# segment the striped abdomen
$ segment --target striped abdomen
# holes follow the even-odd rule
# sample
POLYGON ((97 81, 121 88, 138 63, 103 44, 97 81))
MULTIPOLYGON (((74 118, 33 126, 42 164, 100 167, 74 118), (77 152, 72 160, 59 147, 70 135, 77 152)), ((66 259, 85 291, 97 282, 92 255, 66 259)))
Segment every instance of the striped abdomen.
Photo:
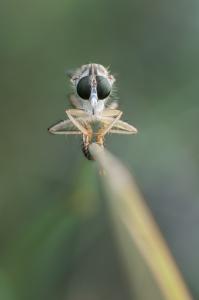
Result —
POLYGON ((85 157, 89 160, 95 160, 91 154, 89 150, 89 145, 90 145, 87 141, 86 143, 83 139, 82 146, 82 152, 83 152, 85 157))
POLYGON ((103 141, 104 143, 102 136, 100 135, 96 135, 96 136, 94 139, 92 136, 88 136, 83 134, 82 149, 82 151, 87 159, 90 160, 95 160, 95 159, 91 154, 89 150, 89 148, 90 144, 95 143, 96 143, 101 147, 103 148, 103 141))

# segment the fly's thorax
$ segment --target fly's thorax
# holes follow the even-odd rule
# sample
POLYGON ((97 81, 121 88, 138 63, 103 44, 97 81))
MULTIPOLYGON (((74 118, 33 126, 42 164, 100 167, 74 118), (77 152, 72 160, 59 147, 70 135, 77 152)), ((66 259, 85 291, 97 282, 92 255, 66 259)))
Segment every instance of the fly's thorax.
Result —
POLYGON ((102 121, 101 117, 93 116, 89 116, 91 117, 88 117, 86 121, 84 120, 82 120, 82 125, 86 127, 91 129, 92 130, 88 130, 92 132, 92 133, 91 137, 92 136, 99 134, 100 132, 104 127, 104 123, 102 121))
POLYGON ((93 132, 94 135, 98 134, 103 127, 103 123, 99 120, 97 119, 93 119, 93 122, 92 120, 91 125, 93 132))

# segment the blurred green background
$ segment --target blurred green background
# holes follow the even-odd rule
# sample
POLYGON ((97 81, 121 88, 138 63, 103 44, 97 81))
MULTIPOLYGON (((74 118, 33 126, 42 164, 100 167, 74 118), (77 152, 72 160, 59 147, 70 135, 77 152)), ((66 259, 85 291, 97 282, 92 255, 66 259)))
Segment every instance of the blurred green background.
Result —
POLYGON ((140 129, 138 136, 107 136, 106 147, 121 159, 135 175, 138 184, 162 231, 195 298, 199 300, 199 232, 199 152, 198 127, 199 105, 198 101, 199 87, 199 2, 195 0, 185 1, 159 1, 155 0, 113 1, 70 0, 62 1, 12 1, 2 0, 0 7, 1 57, 1 178, 0 201, 0 300, 62 299, 72 300, 124 299, 161 299, 157 296, 150 298, 145 281, 141 279, 138 290, 146 289, 146 297, 135 294, 124 267, 110 220, 105 194, 99 180, 95 164, 86 160, 80 150, 80 137, 50 136, 46 128, 65 117, 64 111, 69 105, 66 96, 70 87, 64 71, 92 61, 108 66, 116 76, 120 107, 124 112, 123 118, 140 129))

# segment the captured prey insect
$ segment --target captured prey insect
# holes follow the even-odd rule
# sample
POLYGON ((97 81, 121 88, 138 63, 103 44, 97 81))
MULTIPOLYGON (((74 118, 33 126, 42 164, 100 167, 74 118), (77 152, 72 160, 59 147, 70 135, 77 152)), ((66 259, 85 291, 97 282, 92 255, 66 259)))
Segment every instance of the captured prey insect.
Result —
POLYGON ((83 142, 82 145, 82 150, 87 159, 92 160, 94 159, 89 151, 89 145, 94 142, 103 147, 104 143, 104 138, 107 133, 126 134, 133 134, 137 133, 137 129, 131 125, 125 122, 120 120, 122 113, 123 112, 117 109, 117 103, 111 99, 112 93, 114 89, 113 85, 115 81, 113 75, 109 74, 108 70, 101 65, 97 64, 88 64, 83 66, 70 75, 75 94, 70 95, 69 100, 75 108, 73 109, 69 109, 65 111, 69 119, 60 122, 49 128, 49 132, 53 134, 72 135, 82 135, 83 142))

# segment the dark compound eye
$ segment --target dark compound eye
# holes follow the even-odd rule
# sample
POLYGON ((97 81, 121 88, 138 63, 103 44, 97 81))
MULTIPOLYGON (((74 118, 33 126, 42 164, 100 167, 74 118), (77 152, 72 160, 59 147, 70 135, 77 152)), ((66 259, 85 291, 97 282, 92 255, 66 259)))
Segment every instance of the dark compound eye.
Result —
POLYGON ((87 100, 90 98, 91 91, 91 87, 89 82, 89 78, 90 77, 86 76, 81 79, 80 80, 77 85, 77 92, 80 97, 87 100))
POLYGON ((96 76, 97 84, 97 90, 98 98, 100 99, 104 99, 109 96, 109 95, 111 91, 111 86, 109 82, 106 77, 100 76, 96 76))

